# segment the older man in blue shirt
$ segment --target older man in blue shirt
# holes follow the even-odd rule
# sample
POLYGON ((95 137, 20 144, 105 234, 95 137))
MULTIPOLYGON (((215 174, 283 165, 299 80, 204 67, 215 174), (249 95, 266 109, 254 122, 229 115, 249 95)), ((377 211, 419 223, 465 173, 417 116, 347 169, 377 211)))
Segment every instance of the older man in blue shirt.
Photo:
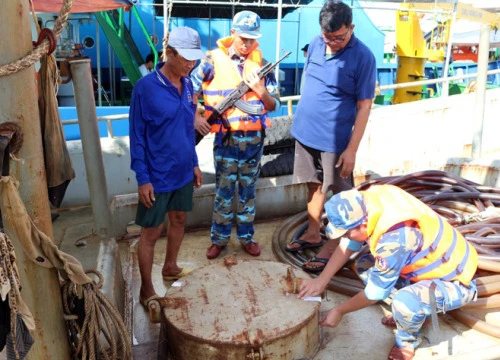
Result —
MULTIPOLYGON (((334 194, 352 188, 353 184, 352 174, 355 163, 356 153, 367 123, 375 91, 376 64, 374 56, 368 47, 355 37, 352 21, 352 11, 349 6, 340 1, 328 0, 320 11, 320 23, 322 34, 313 38, 309 45, 305 68, 305 76, 301 98, 298 104, 292 129, 292 134, 296 139, 294 174, 295 181, 308 183, 308 228, 304 235, 287 246, 286 251, 293 252, 321 246, 320 227, 320 219, 327 192, 331 190, 334 194)), ((333 251, 335 243, 332 239, 312 260, 303 265, 305 270, 316 272, 323 269, 333 251)))
POLYGON ((139 80, 134 88, 130 110, 130 131, 131 167, 135 172, 138 185, 139 202, 137 211, 136 224, 142 226, 141 235, 137 251, 141 276, 140 303, 147 307, 149 301, 157 297, 152 283, 151 276, 155 244, 161 233, 166 214, 168 213, 167 250, 162 272, 164 280, 174 280, 187 273, 187 269, 180 268, 177 264, 177 257, 184 234, 184 228, 188 211, 192 209, 193 186, 200 187, 202 183, 202 175, 195 150, 194 121, 196 108, 193 89, 189 74, 198 59, 204 58, 204 54, 200 49, 200 37, 196 31, 187 27, 178 27, 169 34, 169 44, 166 51, 168 62, 158 64, 155 71, 139 80))

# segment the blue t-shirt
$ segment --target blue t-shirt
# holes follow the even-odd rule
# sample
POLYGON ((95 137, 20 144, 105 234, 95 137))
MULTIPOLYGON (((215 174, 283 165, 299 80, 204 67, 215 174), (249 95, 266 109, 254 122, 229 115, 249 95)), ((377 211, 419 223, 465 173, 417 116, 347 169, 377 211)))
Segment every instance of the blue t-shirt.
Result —
POLYGON ((141 79, 134 85, 130 109, 130 137, 131 169, 135 172, 138 185, 152 183, 155 192, 169 192, 179 189, 194 179, 194 167, 198 166, 198 161, 195 149, 194 119, 196 106, 193 102, 193 87, 189 76, 182 78, 182 95, 159 70, 164 63, 159 63, 154 71, 141 79))
POLYGON ((357 112, 357 100, 373 99, 374 95, 376 78, 376 66, 375 57, 368 47, 356 38, 353 34, 346 47, 329 57, 325 56, 326 45, 321 36, 317 36, 310 43, 305 68, 305 80, 299 103, 298 103, 292 128, 292 134, 298 141, 307 146, 318 150, 334 153, 340 153, 344 151, 349 143, 357 112))

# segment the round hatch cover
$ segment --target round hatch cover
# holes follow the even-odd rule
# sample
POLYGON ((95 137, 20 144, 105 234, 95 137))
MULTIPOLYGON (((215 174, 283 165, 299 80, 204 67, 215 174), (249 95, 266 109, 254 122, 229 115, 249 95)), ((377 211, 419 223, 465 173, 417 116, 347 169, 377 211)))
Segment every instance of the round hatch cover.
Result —
MULTIPOLYGON (((319 346, 319 335, 318 316, 320 303, 300 300, 290 292, 294 285, 291 285, 289 272, 290 266, 278 262, 254 260, 237 260, 233 257, 226 257, 224 261, 198 269, 181 279, 178 287, 170 287, 166 296, 170 305, 163 310, 167 323, 163 325, 159 351, 170 352, 169 358, 183 360, 204 359, 292 359, 307 358, 313 356, 319 346)), ((292 277, 309 278, 307 274, 301 270, 293 269, 292 277)))

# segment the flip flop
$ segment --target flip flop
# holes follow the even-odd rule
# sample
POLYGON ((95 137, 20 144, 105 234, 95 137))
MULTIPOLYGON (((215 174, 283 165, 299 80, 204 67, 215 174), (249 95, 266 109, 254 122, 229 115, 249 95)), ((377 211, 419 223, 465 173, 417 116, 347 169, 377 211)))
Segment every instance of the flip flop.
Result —
POLYGON ((307 249, 313 248, 317 248, 322 246, 322 242, 316 243, 311 243, 301 239, 293 239, 284 249, 288 252, 296 252, 307 249), (288 245, 292 245, 293 244, 298 244, 301 246, 293 248, 289 248, 288 245))
POLYGON ((179 279, 193 271, 193 269, 189 268, 183 268, 178 274, 174 275, 162 275, 164 281, 174 281, 179 280, 179 279))
POLYGON ((316 267, 312 268, 305 266, 307 264, 302 264, 302 269, 308 272, 316 273, 319 272, 323 271, 323 270, 326 266, 329 260, 328 258, 319 258, 315 256, 308 261, 313 262, 318 262, 324 264, 323 266, 316 267))
POLYGON ((156 299, 160 298, 161 297, 157 294, 155 294, 145 299, 141 297, 139 297, 140 304, 146 308, 147 309, 148 309, 148 305, 150 301, 156 299))

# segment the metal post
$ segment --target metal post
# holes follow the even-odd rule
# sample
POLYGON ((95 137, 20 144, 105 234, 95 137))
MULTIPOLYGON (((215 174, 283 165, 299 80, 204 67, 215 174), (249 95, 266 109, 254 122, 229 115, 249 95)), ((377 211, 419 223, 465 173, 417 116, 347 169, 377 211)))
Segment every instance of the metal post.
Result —
POLYGON ((164 37, 167 33, 167 21, 168 13, 167 0, 163 0, 163 20, 164 18, 163 27, 163 31, 164 37))
MULTIPOLYGON (((282 14, 282 0, 278 0, 277 17, 277 24, 276 45, 276 60, 277 62, 280 58, 280 42, 281 36, 282 14)), ((276 79, 278 84, 278 88, 279 90, 280 80, 280 72, 279 65, 278 63, 275 69, 276 79)))
POLYGON ((486 91, 487 75, 489 58, 490 36, 491 26, 488 24, 482 24, 480 28, 480 35, 478 61, 476 91, 475 117, 475 121, 472 145, 472 157, 477 158, 481 156, 481 152, 484 120, 486 91))
POLYGON ((95 26, 95 40, 96 44, 95 44, 97 59, 97 96, 97 102, 99 106, 102 106, 102 94, 101 61, 101 38, 99 34, 99 24, 96 19, 95 26))
POLYGON ((211 43, 211 28, 212 12, 212 8, 210 5, 208 9, 209 11, 208 28, 208 37, 207 50, 209 50, 212 48, 211 43))
POLYGON ((96 19, 96 49, 97 65, 97 69, 98 91, 98 106, 102 106, 102 93, 101 62, 101 58, 100 37, 100 29, 99 24, 96 19))
POLYGON ((108 236, 111 223, 111 216, 109 204, 108 194, 101 148, 95 104, 92 88, 91 75, 90 59, 70 60, 70 65, 73 82, 81 138, 89 190, 94 219, 98 235, 103 237, 108 236))
MULTIPOLYGON (((14 121, 20 125, 24 134, 24 142, 18 157, 20 161, 11 161, 11 173, 20 182, 19 191, 28 213, 38 228, 53 239, 53 232, 49 204, 38 106, 35 67, 32 66, 24 70, 0 78, 0 122, 14 121)), ((66 360, 71 358, 67 332, 64 319, 58 274, 56 270, 39 266, 26 257, 20 242, 13 234, 11 222, 4 219, 4 225, 14 244, 22 289, 21 293, 35 319, 34 343, 27 356, 27 360, 66 360)), ((0 34, 5 34, 2 38, 2 51, 0 51, 0 64, 6 64, 22 58, 32 50, 29 7, 24 0, 11 0, 2 2, 0 14, 0 34)))
POLYGON ((294 94, 300 94, 300 86, 301 86, 298 74, 299 74, 298 61, 300 50, 299 52, 300 46, 300 41, 299 43, 300 35, 301 15, 301 13, 302 9, 298 9, 298 20, 297 33, 296 56, 295 75, 294 90, 294 94))
MULTIPOLYGON (((451 59, 451 53, 454 28, 456 25, 456 21, 458 4, 458 0, 455 0, 455 3, 452 17, 452 21, 450 27, 450 33, 448 37, 447 50, 446 48, 445 62, 443 66, 443 72, 442 77, 446 79, 448 78, 449 66, 451 59)), ((449 93, 449 82, 445 81, 442 86, 441 95, 443 97, 447 97, 449 93)))

